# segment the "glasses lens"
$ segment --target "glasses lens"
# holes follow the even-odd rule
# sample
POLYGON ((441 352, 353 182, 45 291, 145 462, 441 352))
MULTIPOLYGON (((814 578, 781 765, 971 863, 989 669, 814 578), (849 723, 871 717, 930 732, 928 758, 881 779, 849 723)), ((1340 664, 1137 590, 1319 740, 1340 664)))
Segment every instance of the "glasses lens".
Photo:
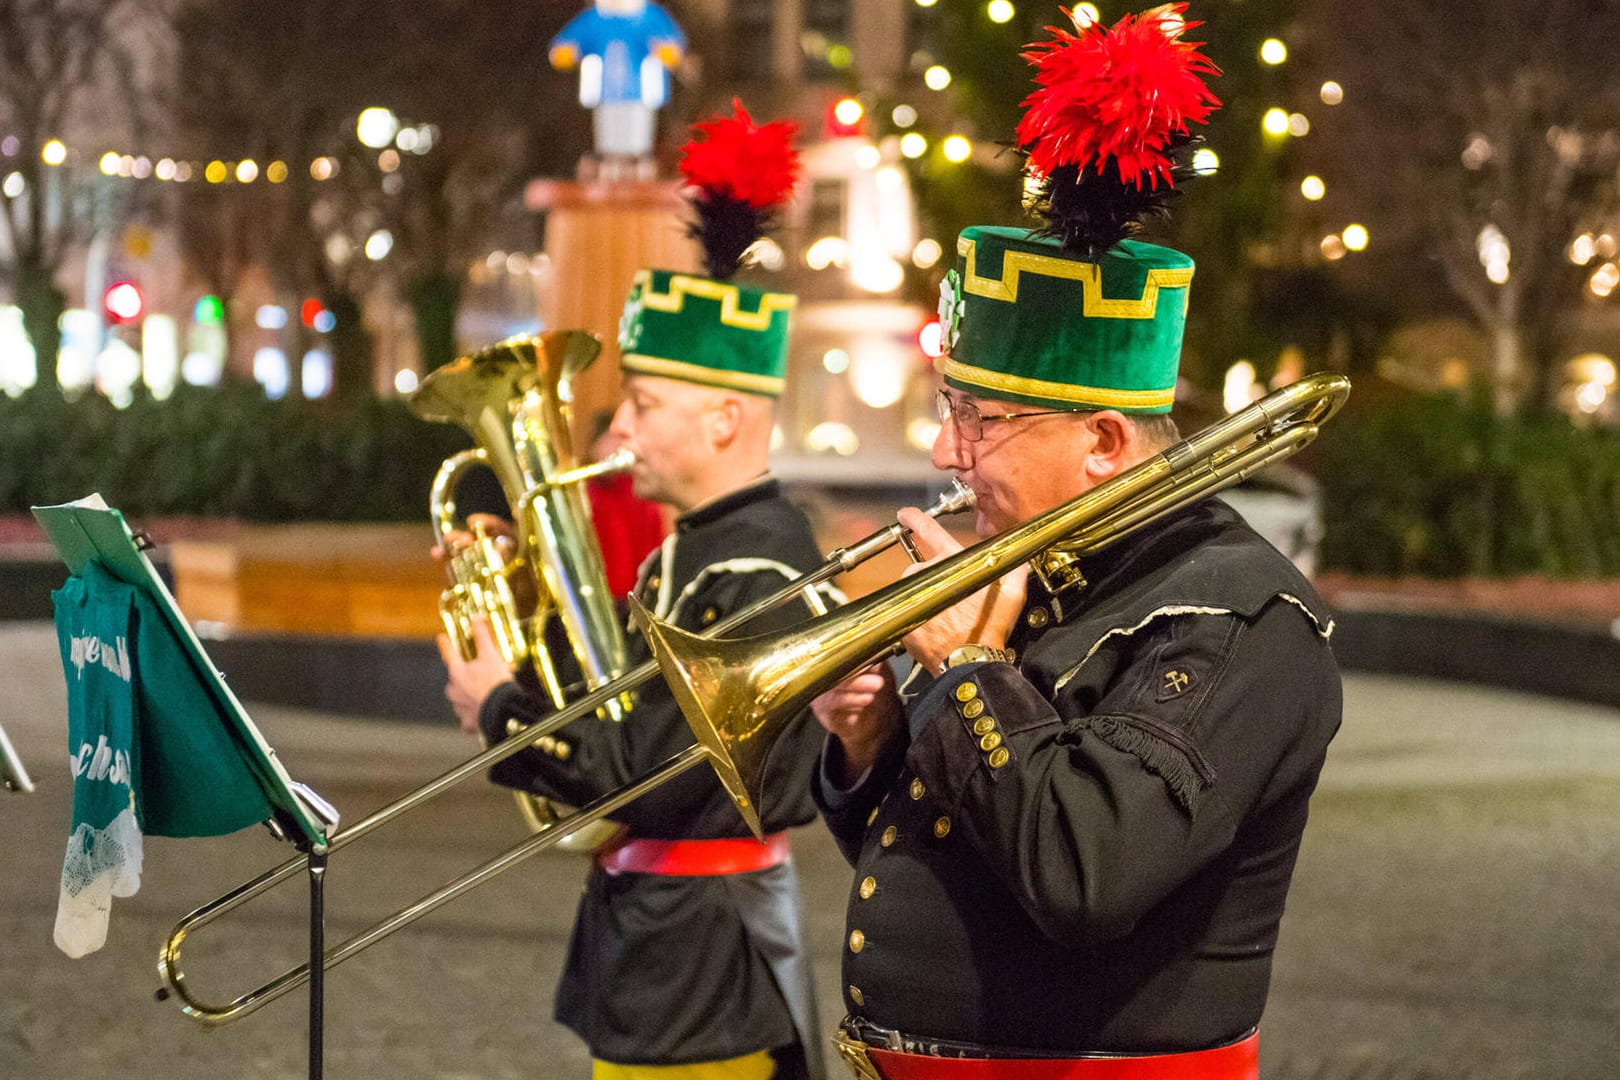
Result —
POLYGON ((970 402, 953 400, 945 389, 940 389, 936 396, 936 405, 941 424, 954 421, 958 438, 965 442, 978 442, 983 432, 980 415, 975 405, 970 402))

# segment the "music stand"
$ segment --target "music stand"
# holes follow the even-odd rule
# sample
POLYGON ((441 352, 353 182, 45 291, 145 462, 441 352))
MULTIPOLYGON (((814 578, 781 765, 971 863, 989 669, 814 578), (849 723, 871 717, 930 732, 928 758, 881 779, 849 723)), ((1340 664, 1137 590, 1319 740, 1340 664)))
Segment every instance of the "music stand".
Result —
MULTIPOLYGON (((211 661, 145 552, 153 546, 145 535, 132 532, 120 511, 107 506, 98 493, 68 504, 31 509, 70 572, 80 577, 91 563, 143 594, 160 617, 155 632, 167 635, 183 663, 166 671, 165 696, 187 702, 187 709, 165 712, 163 696, 158 697, 146 724, 193 724, 200 711, 212 729, 204 732, 206 745, 220 749, 209 767, 232 774, 237 784, 252 784, 269 812, 262 820, 277 837, 291 843, 309 858, 310 930, 309 1076, 320 1080, 323 1068, 324 954, 324 875, 329 835, 339 819, 334 808, 305 785, 293 781, 211 661)), ((194 816, 176 831, 155 830, 160 835, 218 835, 242 828, 240 814, 212 825, 194 820, 194 816)))

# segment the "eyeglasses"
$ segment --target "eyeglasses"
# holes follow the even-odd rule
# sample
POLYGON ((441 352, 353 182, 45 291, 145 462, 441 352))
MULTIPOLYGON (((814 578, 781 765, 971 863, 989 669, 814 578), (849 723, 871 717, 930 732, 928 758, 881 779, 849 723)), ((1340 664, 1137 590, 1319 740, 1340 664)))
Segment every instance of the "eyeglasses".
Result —
POLYGON ((979 442, 983 435, 983 423, 997 421, 1011 421, 1042 416, 1083 412, 1088 410, 1070 409, 1059 409, 991 415, 982 415, 975 404, 969 401, 953 399, 949 393, 943 388, 936 392, 936 408, 941 424, 954 421, 958 437, 965 442, 979 442))

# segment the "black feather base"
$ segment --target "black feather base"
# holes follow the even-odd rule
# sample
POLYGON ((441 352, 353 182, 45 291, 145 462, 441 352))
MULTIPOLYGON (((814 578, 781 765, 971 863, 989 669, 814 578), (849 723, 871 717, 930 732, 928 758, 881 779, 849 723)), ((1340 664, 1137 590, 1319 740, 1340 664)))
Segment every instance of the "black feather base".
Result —
POLYGON ((774 224, 776 215, 773 209, 760 210, 744 201, 713 193, 704 193, 689 199, 698 216, 687 224, 686 234, 701 244, 708 276, 716 280, 728 280, 741 268, 745 254, 774 224))
POLYGON ((1150 218, 1168 218, 1172 200, 1179 193, 1177 185, 1196 175, 1191 164, 1191 150, 1203 139, 1188 135, 1175 135, 1168 149, 1173 183, 1142 187, 1123 181, 1111 163, 1102 172, 1095 166, 1064 165, 1032 183, 1025 197, 1025 209, 1046 222, 1032 232, 1035 236, 1058 239, 1066 251, 1088 261, 1095 259, 1124 239, 1135 235, 1150 218))

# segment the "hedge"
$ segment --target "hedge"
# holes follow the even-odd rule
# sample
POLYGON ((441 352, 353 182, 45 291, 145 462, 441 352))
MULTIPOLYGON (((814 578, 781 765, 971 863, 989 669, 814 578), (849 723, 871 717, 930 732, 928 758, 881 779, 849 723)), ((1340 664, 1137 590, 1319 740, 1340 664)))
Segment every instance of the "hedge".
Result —
POLYGON ((1323 568, 1383 576, 1508 577, 1534 573, 1563 579, 1620 576, 1620 433, 1579 429, 1557 414, 1504 422, 1450 397, 1403 398, 1358 412, 1350 410, 1327 427, 1315 450, 1314 470, 1321 485, 1324 537, 1319 557, 1323 568))
POLYGON ((143 395, 121 410, 94 392, 68 399, 54 388, 35 388, 14 399, 0 393, 0 512, 22 512, 32 505, 59 503, 96 491, 130 515, 200 515, 259 521, 363 520, 378 521, 425 520, 432 477, 444 457, 471 444, 467 436, 454 426, 427 423, 410 416, 401 400, 372 398, 337 411, 325 403, 267 399, 256 385, 231 385, 217 388, 182 387, 162 402, 143 395))

